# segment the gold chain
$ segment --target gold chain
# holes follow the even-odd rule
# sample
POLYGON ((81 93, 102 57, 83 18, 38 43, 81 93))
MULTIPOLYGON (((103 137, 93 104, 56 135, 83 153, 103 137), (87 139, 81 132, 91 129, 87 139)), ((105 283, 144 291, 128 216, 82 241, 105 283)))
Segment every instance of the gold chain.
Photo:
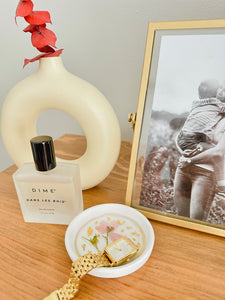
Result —
POLYGON ((70 277, 68 281, 63 287, 58 290, 55 291, 43 300, 69 300, 73 298, 79 289, 79 282, 82 277, 94 268, 103 266, 106 267, 112 266, 112 265, 109 261, 104 255, 88 253, 72 263, 72 269, 71 267, 70 277))

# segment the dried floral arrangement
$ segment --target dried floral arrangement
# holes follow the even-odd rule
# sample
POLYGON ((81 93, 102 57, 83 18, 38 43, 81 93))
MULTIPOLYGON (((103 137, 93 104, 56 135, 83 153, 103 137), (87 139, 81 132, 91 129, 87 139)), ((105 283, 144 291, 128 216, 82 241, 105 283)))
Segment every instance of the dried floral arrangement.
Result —
MULTIPOLYGON (((99 234, 98 235, 96 234, 91 238, 87 239, 89 238, 83 237, 83 238, 88 241, 95 247, 98 252, 100 252, 99 248, 98 250, 98 245, 100 234, 102 235, 106 242, 106 247, 109 243, 109 237, 112 242, 113 242, 122 237, 122 235, 115 232, 113 231, 121 224, 120 221, 115 222, 115 221, 110 223, 105 221, 104 221, 100 223, 100 225, 95 227, 99 234)), ((93 229, 94 228, 90 227, 88 229, 88 236, 92 235, 93 233, 93 229)))
POLYGON ((103 251, 106 246, 122 237, 126 237, 130 239, 139 249, 138 255, 140 255, 144 250, 145 241, 143 232, 141 227, 133 220, 126 217, 115 214, 104 214, 101 216, 99 216, 90 220, 81 227, 77 233, 74 242, 75 250, 78 256, 86 255, 90 251, 93 253, 98 253, 103 251))
POLYGON ((63 49, 55 50, 56 46, 55 44, 57 39, 55 33, 47 28, 46 25, 48 23, 52 24, 49 12, 47 11, 37 11, 33 10, 34 6, 32 0, 20 0, 17 7, 16 12, 15 19, 18 17, 23 17, 25 21, 30 24, 22 31, 31 33, 31 41, 33 46, 42 53, 31 59, 25 58, 23 68, 29 63, 38 60, 43 57, 57 57, 62 53, 63 49))

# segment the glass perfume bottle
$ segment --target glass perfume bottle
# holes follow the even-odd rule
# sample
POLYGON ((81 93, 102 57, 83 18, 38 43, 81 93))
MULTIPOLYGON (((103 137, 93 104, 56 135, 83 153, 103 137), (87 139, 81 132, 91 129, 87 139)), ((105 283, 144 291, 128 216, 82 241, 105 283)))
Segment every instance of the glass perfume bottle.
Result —
POLYGON ((22 211, 25 222, 47 223, 58 224, 69 224, 73 217, 83 210, 83 204, 82 191, 80 179, 79 166, 73 163, 56 163, 53 141, 50 136, 36 136, 30 140, 34 161, 34 163, 25 163, 13 174, 13 178, 22 211))

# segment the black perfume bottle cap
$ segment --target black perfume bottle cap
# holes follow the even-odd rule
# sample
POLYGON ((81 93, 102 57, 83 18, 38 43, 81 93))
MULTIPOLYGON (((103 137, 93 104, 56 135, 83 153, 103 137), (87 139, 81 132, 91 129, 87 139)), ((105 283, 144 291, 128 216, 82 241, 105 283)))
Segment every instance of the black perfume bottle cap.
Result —
POLYGON ((52 137, 48 136, 39 136, 32 138, 30 141, 34 160, 35 166, 38 171, 47 171, 52 169, 56 167, 56 162, 53 142, 52 137))

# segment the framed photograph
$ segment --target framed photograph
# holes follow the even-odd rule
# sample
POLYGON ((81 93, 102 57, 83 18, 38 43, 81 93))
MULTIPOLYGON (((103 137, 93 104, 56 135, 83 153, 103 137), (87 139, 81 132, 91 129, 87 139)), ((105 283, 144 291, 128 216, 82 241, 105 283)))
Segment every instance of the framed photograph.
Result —
POLYGON ((126 204, 139 210, 148 218, 225 237, 225 72, 224 68, 225 58, 225 18, 216 20, 204 20, 149 23, 141 82, 137 110, 132 119, 135 123, 126 197, 126 204))

